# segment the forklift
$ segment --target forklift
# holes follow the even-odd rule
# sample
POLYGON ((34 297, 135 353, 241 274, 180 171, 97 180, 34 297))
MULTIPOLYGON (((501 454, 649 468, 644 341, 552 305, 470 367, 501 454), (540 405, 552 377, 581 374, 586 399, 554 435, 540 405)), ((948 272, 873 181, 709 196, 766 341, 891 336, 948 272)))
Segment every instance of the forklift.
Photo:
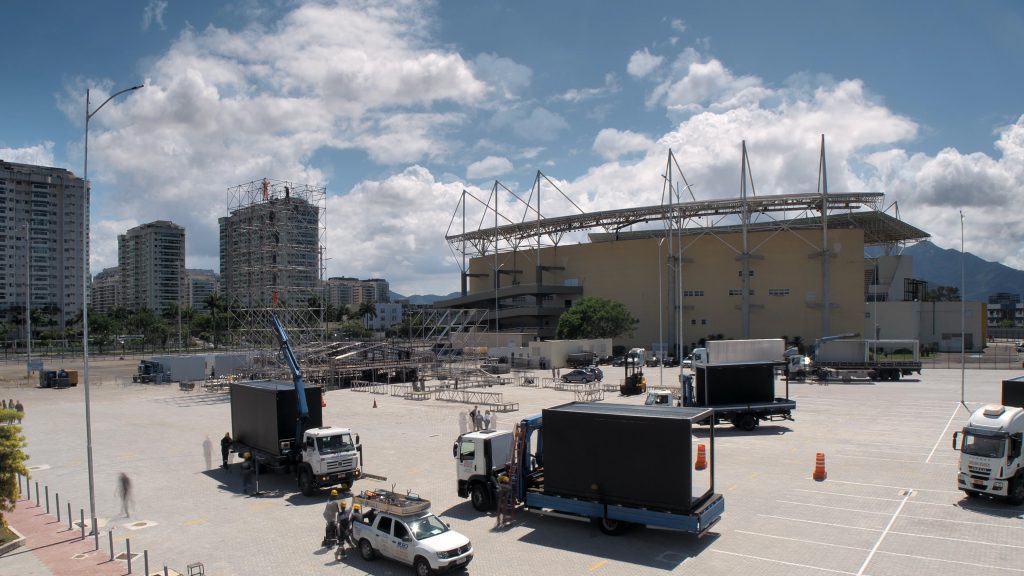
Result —
POLYGON ((625 379, 620 386, 620 394, 624 396, 629 396, 646 393, 646 379, 643 373, 643 367, 645 363, 644 355, 642 349, 634 349, 629 352, 624 365, 625 369, 625 379))

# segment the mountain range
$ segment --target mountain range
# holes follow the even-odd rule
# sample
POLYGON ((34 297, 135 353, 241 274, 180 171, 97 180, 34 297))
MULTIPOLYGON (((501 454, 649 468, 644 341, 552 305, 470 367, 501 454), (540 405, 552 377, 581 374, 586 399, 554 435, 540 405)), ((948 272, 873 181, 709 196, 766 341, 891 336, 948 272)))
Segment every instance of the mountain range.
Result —
MULTIPOLYGON (((1014 269, 997 262, 986 261, 970 253, 965 253, 963 259, 966 300, 971 301, 988 301, 989 296, 998 292, 1017 294, 1024 292, 1024 271, 1014 269)), ((930 288, 941 286, 961 287, 961 254, 958 250, 941 248, 929 241, 922 241, 904 249, 902 253, 913 256, 913 277, 928 282, 930 288)), ((432 304, 439 300, 453 298, 459 295, 457 291, 446 295, 437 295, 433 294, 405 296, 391 291, 391 300, 408 299, 411 304, 432 304)))

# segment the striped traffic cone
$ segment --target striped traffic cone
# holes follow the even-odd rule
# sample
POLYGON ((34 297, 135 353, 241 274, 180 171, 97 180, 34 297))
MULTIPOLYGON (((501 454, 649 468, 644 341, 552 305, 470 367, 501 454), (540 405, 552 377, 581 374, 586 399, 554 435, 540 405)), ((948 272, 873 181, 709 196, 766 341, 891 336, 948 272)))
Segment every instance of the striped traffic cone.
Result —
POLYGON ((816 455, 816 464, 812 476, 815 481, 824 481, 827 477, 827 473, 825 467, 825 456, 823 452, 818 452, 816 455))
POLYGON ((703 470, 707 468, 706 449, 704 444, 699 444, 698 447, 697 458, 694 467, 695 470, 703 470))

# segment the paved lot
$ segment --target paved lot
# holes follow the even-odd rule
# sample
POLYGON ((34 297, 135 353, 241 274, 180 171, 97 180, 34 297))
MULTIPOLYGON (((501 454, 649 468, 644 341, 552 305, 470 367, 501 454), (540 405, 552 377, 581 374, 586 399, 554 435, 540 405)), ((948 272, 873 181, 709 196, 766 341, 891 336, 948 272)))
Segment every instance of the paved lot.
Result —
MULTIPOLYGON (((388 481, 362 480, 356 488, 410 489, 431 500, 434 511, 472 539, 477 552, 469 574, 677 574, 733 575, 868 574, 878 576, 1024 573, 1019 559, 1024 547, 1024 507, 1014 508, 997 501, 967 501, 955 488, 957 453, 950 448, 950 434, 964 424, 970 412, 960 405, 960 370, 927 370, 921 379, 861 384, 792 384, 789 392, 798 404, 795 422, 767 424, 749 434, 724 426, 716 432, 715 489, 726 496, 726 516, 704 539, 654 530, 637 530, 617 538, 605 536, 586 523, 519 513, 512 528, 494 532, 494 516, 481 516, 456 495, 451 447, 468 406, 431 400, 419 402, 349 390, 328 392, 324 422, 352 427, 362 436, 367 471, 387 477, 388 481), (826 453, 828 480, 812 481, 815 452, 826 453)), ((368 563, 353 555, 341 562, 320 550, 322 498, 305 498, 296 492, 291 477, 262 476, 263 498, 242 495, 239 475, 218 469, 217 440, 231 427, 226 394, 182 393, 176 387, 113 384, 120 370, 129 376, 133 362, 95 365, 92 372, 107 382, 94 388, 92 405, 97 509, 121 550, 127 536, 134 551, 149 550, 152 567, 167 564, 183 573, 188 562, 202 561, 210 575, 289 574, 411 574, 411 569, 383 559, 368 563), (133 479, 136 493, 131 518, 121 516, 114 483, 122 470, 133 479), (214 444, 213 469, 207 468, 202 445, 207 436, 214 444)), ((77 509, 88 508, 82 391, 0 388, 0 396, 20 398, 26 406, 25 430, 35 478, 77 509)), ((498 415, 498 428, 510 428, 514 419, 573 399, 570 392, 508 386, 494 389, 521 406, 518 413, 498 415)), ((965 396, 970 409, 998 400, 999 381, 1020 371, 968 370, 965 396)), ((50 574, 29 554, 0 559, 0 574, 50 574)), ((612 396, 606 402, 640 403, 643 399, 612 396)), ((652 388, 657 385, 660 369, 647 369, 652 388)), ((665 369, 665 382, 674 382, 679 369, 665 369)), ((669 459, 673 439, 648 438, 665 444, 669 459)), ((637 490, 643 490, 645 471, 637 471, 637 490)), ((618 369, 607 369, 606 379, 620 379, 618 369)))

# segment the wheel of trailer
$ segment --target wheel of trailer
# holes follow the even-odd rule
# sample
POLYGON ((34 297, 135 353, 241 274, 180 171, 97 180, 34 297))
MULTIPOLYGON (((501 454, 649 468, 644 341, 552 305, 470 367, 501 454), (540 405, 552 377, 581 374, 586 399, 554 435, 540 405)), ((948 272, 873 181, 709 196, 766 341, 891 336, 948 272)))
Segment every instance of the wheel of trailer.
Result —
POLYGON ((1008 501, 1013 505, 1019 506, 1019 505, 1024 504, 1024 473, 1019 473, 1011 480, 1008 493, 1008 501))
POLYGON ((299 472, 298 482, 301 493, 305 496, 310 497, 315 494, 316 487, 313 481, 311 471, 307 469, 303 469, 299 472))
POLYGON ((485 485, 479 482, 473 484, 471 491, 471 501, 475 509, 479 511, 488 511, 491 507, 491 499, 485 485))
POLYGON ((376 557, 376 553, 374 550, 370 541, 364 538, 359 541, 359 551, 362 558, 367 561, 373 561, 376 557))
POLYGON ((756 417, 752 414, 744 414, 738 417, 736 426, 740 428, 745 431, 753 431, 757 426, 758 421, 756 417))
POLYGON ((629 528, 629 523, 603 517, 593 519, 593 523, 597 525, 601 532, 607 535, 614 536, 621 535, 629 528))
POLYGON ((430 576, 432 572, 429 562, 424 558, 420 556, 417 556, 414 563, 414 569, 417 576, 430 576))
POLYGON ((895 369, 890 372, 890 379, 893 381, 899 381, 901 378, 901 372, 899 369, 895 369))

